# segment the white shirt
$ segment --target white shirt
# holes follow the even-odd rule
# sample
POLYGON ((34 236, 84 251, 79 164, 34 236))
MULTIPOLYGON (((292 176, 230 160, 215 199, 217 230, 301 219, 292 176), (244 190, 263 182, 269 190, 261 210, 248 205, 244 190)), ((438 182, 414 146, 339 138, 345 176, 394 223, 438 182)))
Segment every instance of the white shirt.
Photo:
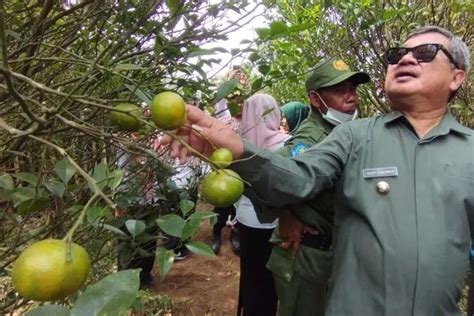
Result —
MULTIPOLYGON (((278 219, 271 223, 261 223, 258 219, 252 203, 246 196, 242 196, 234 205, 236 209, 236 218, 238 222, 246 226, 254 228, 263 229, 274 229, 277 225, 278 219)), ((284 142, 291 136, 287 136, 289 137, 285 139, 282 142, 278 143, 273 146, 268 150, 276 150, 284 146, 284 142)))

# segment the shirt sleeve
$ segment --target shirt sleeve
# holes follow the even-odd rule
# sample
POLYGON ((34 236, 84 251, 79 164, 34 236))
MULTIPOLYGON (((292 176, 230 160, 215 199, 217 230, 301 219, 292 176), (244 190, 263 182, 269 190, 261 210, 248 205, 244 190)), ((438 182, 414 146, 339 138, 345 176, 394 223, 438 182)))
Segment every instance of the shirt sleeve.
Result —
POLYGON ((335 185, 341 174, 352 149, 353 137, 350 127, 343 124, 334 129, 332 133, 323 141, 307 150, 301 156, 289 159, 265 150, 260 150, 248 143, 244 143, 244 153, 241 158, 246 160, 233 164, 232 169, 238 173, 248 184, 245 194, 255 203, 271 207, 279 207, 311 199, 324 190, 335 185))

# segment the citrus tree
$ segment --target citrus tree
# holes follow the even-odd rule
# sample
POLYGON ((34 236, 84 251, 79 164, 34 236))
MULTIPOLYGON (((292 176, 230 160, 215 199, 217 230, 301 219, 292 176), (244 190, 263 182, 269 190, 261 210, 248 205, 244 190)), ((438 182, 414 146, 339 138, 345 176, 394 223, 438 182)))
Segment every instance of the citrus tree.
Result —
POLYGON ((57 304, 38 307, 30 315, 81 315, 118 314, 131 308, 137 308, 140 270, 129 270, 112 274, 117 268, 131 268, 130 261, 137 257, 153 257, 159 268, 159 275, 162 279, 172 266, 174 258, 173 248, 183 246, 198 254, 212 255, 210 247, 193 239, 201 221, 214 215, 209 211, 195 212, 199 181, 206 169, 195 160, 184 166, 191 174, 180 180, 181 171, 163 150, 155 147, 160 132, 176 126, 157 128, 153 113, 157 103, 153 97, 169 90, 191 103, 199 94, 198 105, 212 104, 232 91, 235 86, 233 82, 218 89, 213 78, 207 77, 207 69, 222 62, 212 54, 228 50, 220 47, 205 50, 204 44, 226 38, 227 34, 238 29, 256 6, 245 1, 225 1, 213 4, 205 1, 156 0, 8 1, 0 0, 0 8, 0 268, 1 274, 0 313, 24 312, 38 305, 28 299, 45 301, 56 300, 57 304), (29 276, 29 263, 36 264, 45 260, 50 268, 35 284, 29 276), (67 287, 68 279, 74 278, 76 267, 88 277, 76 279, 67 287), (241 14, 240 24, 227 19, 229 12, 241 14), (173 247, 166 242, 173 238, 179 241, 173 247), (53 240, 53 244, 42 244, 46 240, 53 240), (77 246, 85 251, 77 255, 77 246), (55 289, 62 286, 64 290, 54 293, 55 289), (90 272, 86 269, 90 260, 90 272))

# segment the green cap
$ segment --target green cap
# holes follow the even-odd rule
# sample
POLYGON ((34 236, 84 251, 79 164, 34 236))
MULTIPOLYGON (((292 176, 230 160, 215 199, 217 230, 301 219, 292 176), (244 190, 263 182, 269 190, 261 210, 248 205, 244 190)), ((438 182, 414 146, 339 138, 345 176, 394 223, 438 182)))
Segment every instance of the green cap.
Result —
POLYGON ((340 59, 332 58, 322 62, 315 67, 308 75, 305 82, 306 91, 315 90, 325 87, 336 85, 350 78, 355 85, 370 82, 370 76, 364 72, 352 72, 346 63, 340 59))

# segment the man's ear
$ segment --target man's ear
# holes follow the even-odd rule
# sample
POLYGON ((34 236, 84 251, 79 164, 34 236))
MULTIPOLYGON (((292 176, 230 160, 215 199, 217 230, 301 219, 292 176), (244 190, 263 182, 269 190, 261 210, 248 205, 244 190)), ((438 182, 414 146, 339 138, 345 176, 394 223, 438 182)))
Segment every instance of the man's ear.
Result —
POLYGON ((450 88, 453 92, 458 90, 461 86, 465 79, 465 73, 464 71, 459 69, 455 69, 454 71, 453 78, 450 84, 450 88))
POLYGON ((308 96, 310 103, 310 105, 315 108, 319 108, 320 106, 320 101, 318 97, 314 91, 310 91, 308 92, 308 96))

